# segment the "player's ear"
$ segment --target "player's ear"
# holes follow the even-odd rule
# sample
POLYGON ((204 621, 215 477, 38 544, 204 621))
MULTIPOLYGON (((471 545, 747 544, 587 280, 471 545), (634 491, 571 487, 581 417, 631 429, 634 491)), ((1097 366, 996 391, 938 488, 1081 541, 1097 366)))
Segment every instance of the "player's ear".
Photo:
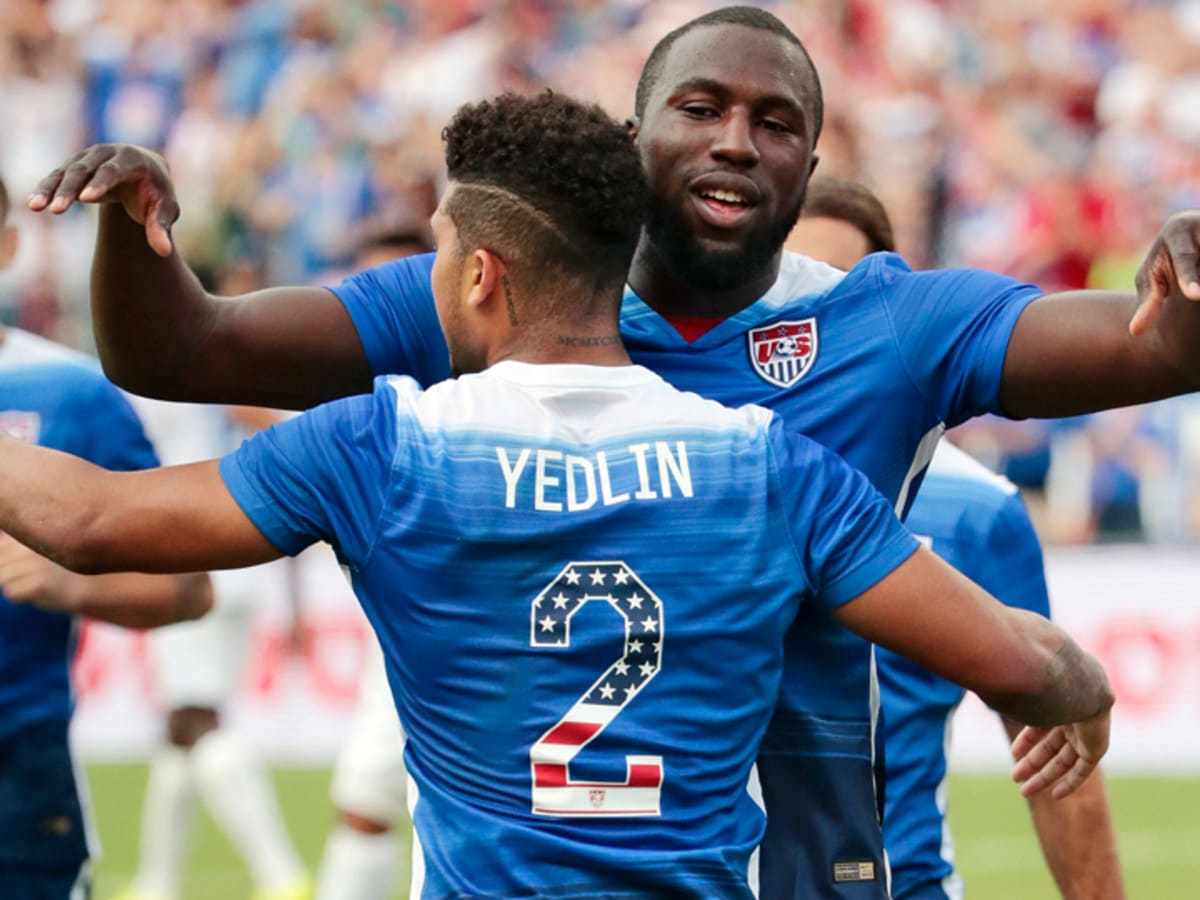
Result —
POLYGON ((478 310, 487 305, 498 293, 501 288, 501 279, 506 270, 504 262, 497 254, 485 248, 477 248, 471 255, 466 267, 470 283, 466 301, 467 305, 478 310))
POLYGON ((811 157, 808 174, 808 179, 812 177, 817 167, 819 160, 819 154, 813 153, 811 157))

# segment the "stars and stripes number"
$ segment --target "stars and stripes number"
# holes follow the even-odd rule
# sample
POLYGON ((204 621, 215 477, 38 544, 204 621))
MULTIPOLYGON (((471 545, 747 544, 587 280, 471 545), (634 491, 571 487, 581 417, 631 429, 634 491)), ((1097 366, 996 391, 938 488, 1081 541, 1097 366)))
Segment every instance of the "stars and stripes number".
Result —
POLYGON ((645 688, 661 668, 664 619, 661 601, 624 562, 618 561, 570 562, 532 602, 531 610, 531 647, 564 648, 570 647, 572 616, 589 601, 606 602, 624 618, 625 632, 623 653, 531 748, 532 808, 535 814, 576 817, 659 816, 663 770, 662 757, 626 755, 626 778, 619 782, 573 781, 569 771, 570 761, 591 741, 645 688))

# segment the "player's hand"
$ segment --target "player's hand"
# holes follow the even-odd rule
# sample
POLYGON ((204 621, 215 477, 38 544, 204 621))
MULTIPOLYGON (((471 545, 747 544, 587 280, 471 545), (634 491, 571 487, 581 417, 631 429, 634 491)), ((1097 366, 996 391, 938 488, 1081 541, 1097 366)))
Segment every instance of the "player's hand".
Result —
POLYGON ((1162 227, 1137 273, 1135 281, 1139 300, 1139 305, 1129 324, 1130 333, 1135 336, 1143 334, 1156 320, 1167 297, 1174 293, 1179 293, 1189 300, 1200 301, 1200 271, 1197 266, 1200 255, 1200 210, 1189 210, 1170 216, 1162 227))
POLYGON ((1020 784, 1022 796, 1028 797, 1052 787, 1052 798, 1059 799, 1068 796, 1082 784, 1096 767, 1108 749, 1110 730, 1110 710, 1106 711, 1076 723, 1046 728, 1027 726, 1018 734, 1012 745, 1012 752, 1015 762, 1012 772, 1013 779, 1020 784))
POLYGON ((150 150, 130 144, 97 144, 77 154, 42 179, 27 200, 27 207, 36 212, 47 210, 55 214, 65 212, 75 201, 91 203, 120 203, 134 221, 145 226, 147 242, 159 256, 168 257, 172 248, 169 230, 179 215, 179 208, 165 159, 150 150))
POLYGON ((0 535, 0 590, 11 602, 29 604, 46 610, 62 612, 74 612, 78 602, 77 584, 80 577, 36 553, 7 535, 0 535))

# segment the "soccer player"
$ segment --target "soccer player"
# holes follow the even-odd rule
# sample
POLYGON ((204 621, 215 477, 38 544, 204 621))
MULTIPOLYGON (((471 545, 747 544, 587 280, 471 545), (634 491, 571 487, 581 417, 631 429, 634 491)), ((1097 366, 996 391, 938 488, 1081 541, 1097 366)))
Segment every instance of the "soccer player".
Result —
MULTIPOLYGON (((860 469, 900 511, 907 507, 944 428, 989 410, 1016 417, 1061 416, 1188 392, 1200 385, 1200 280, 1196 268, 1195 212, 1170 218, 1154 242, 1140 276, 1141 294, 1096 291, 1044 295, 1034 287, 981 271, 912 272, 895 256, 881 254, 849 274, 781 250, 803 203, 824 107, 817 73, 797 36, 766 10, 732 6, 701 16, 667 35, 652 52, 642 73, 631 124, 651 186, 649 214, 630 270, 621 330, 632 356, 676 386, 729 403, 756 402, 778 412, 788 429, 811 435, 860 469)), ((370 389, 372 373, 404 372, 431 386, 451 374, 434 312, 429 257, 415 257, 364 272, 333 289, 280 287, 236 298, 211 297, 172 250, 169 228, 180 213, 162 160, 138 147, 91 147, 40 181, 29 206, 61 213, 77 200, 103 203, 93 274, 93 315, 108 373, 131 390, 179 399, 300 406, 370 389)), ((762 884, 767 897, 885 897, 887 892, 872 770, 871 649, 812 605, 789 636, 784 691, 758 766, 768 808, 762 884)))
MULTIPOLYGON (((142 808, 140 851, 136 875, 118 900, 173 900, 177 895, 198 796, 224 834, 245 862, 255 885, 254 900, 303 900, 311 895, 311 881, 288 836, 267 772, 253 748, 222 720, 221 709, 232 699, 243 671, 255 604, 273 584, 286 581, 279 565, 213 573, 214 609, 202 619, 161 629, 150 636, 149 649, 160 698, 166 709, 166 742, 153 752, 142 808)), ((163 464, 174 465, 210 458, 233 449, 245 434, 273 422, 278 414, 266 410, 135 400, 135 405, 163 464)))
POLYGON ((79 568, 134 567, 157 571, 252 564, 327 538, 334 545, 385 651, 389 681, 405 728, 416 846, 413 893, 418 896, 748 896, 746 865, 764 822, 744 786, 781 682, 784 632, 799 608, 821 604, 840 622, 969 684, 1003 711, 1035 726, 1022 734, 1016 777, 1030 790, 1071 791, 1106 748, 1110 694, 1100 667, 1050 622, 1000 605, 916 543, 865 478, 758 406, 732 409, 675 389, 628 358, 618 332, 618 311, 647 188, 626 130, 595 107, 546 94, 529 100, 510 95, 460 110, 445 132, 449 184, 432 222, 438 245, 431 280, 453 372, 469 373, 423 392, 411 378, 381 377, 372 395, 338 401, 260 434, 224 460, 130 476, 0 440, 0 527, 79 568), (56 499, 66 486, 80 502, 76 511, 56 499))
MULTIPOLYGON (((87 898, 91 883, 90 859, 98 853, 86 798, 86 788, 70 748, 68 732, 73 703, 69 669, 82 616, 139 629, 199 617, 211 606, 211 590, 205 575, 172 576, 132 574, 89 576, 75 575, 5 535, 0 535, 0 836, 0 897, 45 900, 87 898)), ((94 362, 28 332, 0 327, 0 435, 70 453, 114 469, 139 469, 158 465, 139 421, 122 394, 98 372, 94 362)), ((13 259, 18 233, 7 221, 10 200, 0 180, 0 269, 13 259)), ((68 505, 76 499, 67 492, 60 497, 68 505)))
MULTIPOLYGON (((953 845, 946 821, 947 748, 952 718, 965 692, 887 649, 877 649, 887 779, 883 830, 893 881, 893 900, 946 900, 963 895, 961 878, 954 872, 953 845)), ((939 445, 905 523, 940 556, 1006 604, 1049 617, 1050 609, 1040 544, 1017 488, 944 440, 939 445)), ((1057 801, 1040 794, 1027 797, 1037 834, 1055 881, 1065 898, 1117 900, 1125 895, 1102 774, 1097 770, 1069 797, 1057 801)), ((810 181, 804 209, 786 244, 789 248, 848 271, 869 253, 895 251, 892 225, 883 204, 864 185, 842 179, 817 176, 810 181)), ((1015 738, 1019 727, 1005 719, 1010 738, 1015 738)))

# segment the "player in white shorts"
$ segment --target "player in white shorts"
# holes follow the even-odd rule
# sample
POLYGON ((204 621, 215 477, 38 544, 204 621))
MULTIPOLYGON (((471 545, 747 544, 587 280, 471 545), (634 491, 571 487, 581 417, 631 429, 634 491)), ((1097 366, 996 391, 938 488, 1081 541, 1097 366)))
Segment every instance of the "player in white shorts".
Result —
MULTIPOLYGON (((167 741, 154 752, 143 806, 140 860, 135 880, 119 900, 172 900, 179 895, 179 881, 198 795, 248 867, 256 887, 255 900, 303 900, 311 895, 311 880, 288 836, 264 765, 244 739, 222 723, 220 710, 232 700, 243 672, 250 634, 252 605, 266 594, 286 591, 285 571, 278 562, 246 569, 217 572, 212 575, 216 601, 211 614, 200 620, 166 628, 149 637, 150 656, 166 721, 167 741)), ((269 422, 254 420, 265 412, 186 404, 170 404, 133 398, 160 457, 175 464, 201 459, 232 449, 243 436, 269 422)))

